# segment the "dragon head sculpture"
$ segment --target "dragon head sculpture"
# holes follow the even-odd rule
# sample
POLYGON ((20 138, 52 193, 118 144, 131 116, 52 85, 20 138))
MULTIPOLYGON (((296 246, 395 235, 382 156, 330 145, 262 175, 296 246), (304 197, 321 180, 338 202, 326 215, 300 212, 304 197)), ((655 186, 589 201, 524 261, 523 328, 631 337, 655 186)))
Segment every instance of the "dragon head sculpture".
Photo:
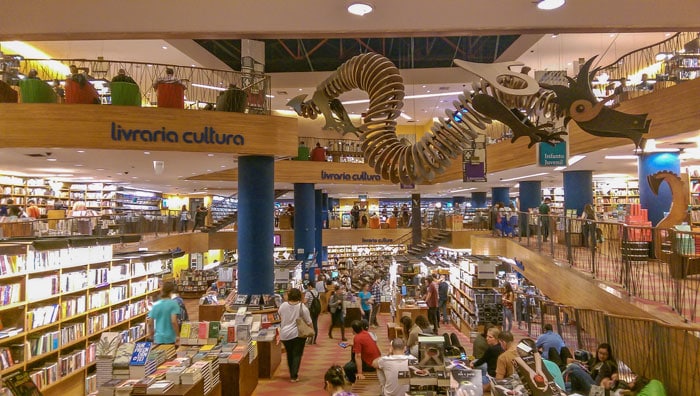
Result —
POLYGON ((637 147, 641 147, 644 134, 648 133, 651 121, 647 119, 647 114, 636 115, 623 113, 604 106, 604 101, 598 101, 592 91, 590 82, 592 74, 589 69, 596 57, 591 57, 581 68, 576 79, 568 78, 569 86, 542 84, 542 87, 554 91, 556 95, 555 101, 564 111, 566 116, 565 124, 572 120, 576 122, 581 129, 590 134, 601 137, 612 137, 627 138, 633 141, 637 147))

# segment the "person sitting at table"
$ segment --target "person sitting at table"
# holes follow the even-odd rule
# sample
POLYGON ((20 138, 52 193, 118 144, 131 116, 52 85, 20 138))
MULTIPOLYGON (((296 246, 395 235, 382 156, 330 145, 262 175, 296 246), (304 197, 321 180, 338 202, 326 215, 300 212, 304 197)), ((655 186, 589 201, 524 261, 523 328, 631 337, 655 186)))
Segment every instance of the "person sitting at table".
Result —
POLYGON ((495 326, 488 329, 486 339, 489 346, 482 357, 479 359, 470 363, 471 368, 477 368, 486 364, 486 370, 484 371, 482 366, 482 384, 484 393, 489 392, 491 387, 490 383, 489 376, 494 377, 496 376, 496 371, 498 359, 499 357, 504 351, 498 340, 500 330, 495 326))
POLYGON ((122 68, 118 70, 118 74, 112 78, 111 82, 123 82, 127 83, 136 84, 135 80, 131 77, 127 75, 125 70, 122 68))

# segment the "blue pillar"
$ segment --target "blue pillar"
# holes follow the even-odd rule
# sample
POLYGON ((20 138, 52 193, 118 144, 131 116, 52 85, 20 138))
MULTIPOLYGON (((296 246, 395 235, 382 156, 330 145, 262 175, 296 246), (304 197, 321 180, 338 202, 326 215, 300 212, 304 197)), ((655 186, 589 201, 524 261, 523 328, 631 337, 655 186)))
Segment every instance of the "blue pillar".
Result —
MULTIPOLYGON (((322 210, 323 228, 326 229, 330 228, 329 225, 330 218, 329 213, 329 198, 327 193, 322 193, 322 210)), ((320 257, 320 263, 328 260, 328 247, 323 245, 320 257)))
MULTIPOLYGON (((294 224, 294 251, 297 259, 304 259, 308 254, 313 252, 315 248, 315 195, 314 184, 310 183, 294 183, 294 190, 295 213, 294 224)), ((306 268, 303 268, 303 273, 306 273, 306 268)))
MULTIPOLYGON (((529 212, 529 209, 539 207, 542 201, 542 194, 541 181, 521 181, 519 184, 519 206, 518 210, 521 212, 529 212)), ((527 235, 528 222, 529 216, 519 216, 519 227, 521 235, 527 235)))
POLYGON ((659 190, 658 195, 654 194, 648 184, 647 177, 661 171, 670 171, 680 176, 680 158, 678 152, 656 152, 654 153, 643 153, 639 158, 638 172, 639 178, 639 192, 641 208, 648 210, 648 217, 652 224, 652 226, 656 226, 664 217, 664 212, 669 212, 672 201, 672 195, 669 187, 667 183, 661 183, 659 190))
MULTIPOLYGON (((317 253, 316 260, 317 265, 320 269, 323 257, 322 251, 323 251, 322 235, 323 231, 323 195, 322 190, 318 189, 319 190, 315 190, 315 248, 317 253)), ((312 274, 310 279, 314 280, 316 275, 312 274)))
POLYGON ((239 160, 238 175, 238 230, 244 230, 237 233, 238 243, 238 288, 240 294, 272 294, 274 285, 273 245, 274 225, 274 158, 263 156, 240 156, 239 160))
POLYGON ((474 192, 471 194, 472 198, 472 208, 486 208, 487 206, 487 193, 485 192, 474 192))
POLYGON ((510 202, 509 191, 509 187, 492 187, 492 205, 501 202, 505 207, 509 206, 510 202))
POLYGON ((573 209, 576 210, 577 216, 580 216, 585 205, 594 203, 593 192, 592 171, 584 170, 579 171, 563 171, 564 205, 565 211, 573 209))

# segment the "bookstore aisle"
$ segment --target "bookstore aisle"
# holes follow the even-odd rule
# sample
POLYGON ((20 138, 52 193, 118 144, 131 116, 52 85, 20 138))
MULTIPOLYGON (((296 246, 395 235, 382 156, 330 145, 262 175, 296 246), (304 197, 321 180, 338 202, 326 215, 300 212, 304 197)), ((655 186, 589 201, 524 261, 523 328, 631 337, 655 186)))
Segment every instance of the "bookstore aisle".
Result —
MULTIPOLYGON (((349 361, 351 352, 349 348, 345 349, 338 346, 339 338, 339 330, 334 328, 334 339, 331 340, 327 338, 328 329, 330 324, 330 316, 327 312, 319 316, 319 336, 317 345, 307 345, 304 350, 299 377, 300 381, 296 383, 290 383, 286 357, 282 355, 282 361, 271 379, 260 378, 253 396, 277 396, 281 394, 302 394, 312 396, 327 396, 327 392, 323 389, 324 383, 323 378, 328 368, 333 364, 343 365, 349 361)), ((387 313, 379 313, 378 318, 380 326, 375 329, 370 329, 377 335, 380 352, 385 353, 389 346, 389 341, 387 333, 387 323, 391 321, 391 316, 387 313)), ((354 384, 352 391, 361 396, 375 396, 380 394, 378 382, 366 382, 354 384)), ((468 335, 460 333, 451 325, 441 325, 438 333, 451 332, 456 332, 462 345, 469 354, 473 349, 468 335)), ((187 298, 186 303, 191 320, 197 321, 198 305, 198 300, 187 298)), ((514 327, 513 332, 516 339, 527 337, 525 332, 514 327)), ((348 326, 346 330, 346 337, 352 342, 352 329, 348 326)))

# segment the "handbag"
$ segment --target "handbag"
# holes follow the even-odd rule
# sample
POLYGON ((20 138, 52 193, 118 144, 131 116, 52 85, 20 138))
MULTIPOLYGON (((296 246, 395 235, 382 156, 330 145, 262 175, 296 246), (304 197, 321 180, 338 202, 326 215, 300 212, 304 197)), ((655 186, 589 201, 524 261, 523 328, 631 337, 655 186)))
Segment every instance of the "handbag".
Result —
POLYGON ((298 328, 298 337, 304 338, 308 338, 313 337, 315 333, 312 327, 307 324, 302 317, 302 303, 300 303, 299 316, 296 320, 297 330, 298 328))

